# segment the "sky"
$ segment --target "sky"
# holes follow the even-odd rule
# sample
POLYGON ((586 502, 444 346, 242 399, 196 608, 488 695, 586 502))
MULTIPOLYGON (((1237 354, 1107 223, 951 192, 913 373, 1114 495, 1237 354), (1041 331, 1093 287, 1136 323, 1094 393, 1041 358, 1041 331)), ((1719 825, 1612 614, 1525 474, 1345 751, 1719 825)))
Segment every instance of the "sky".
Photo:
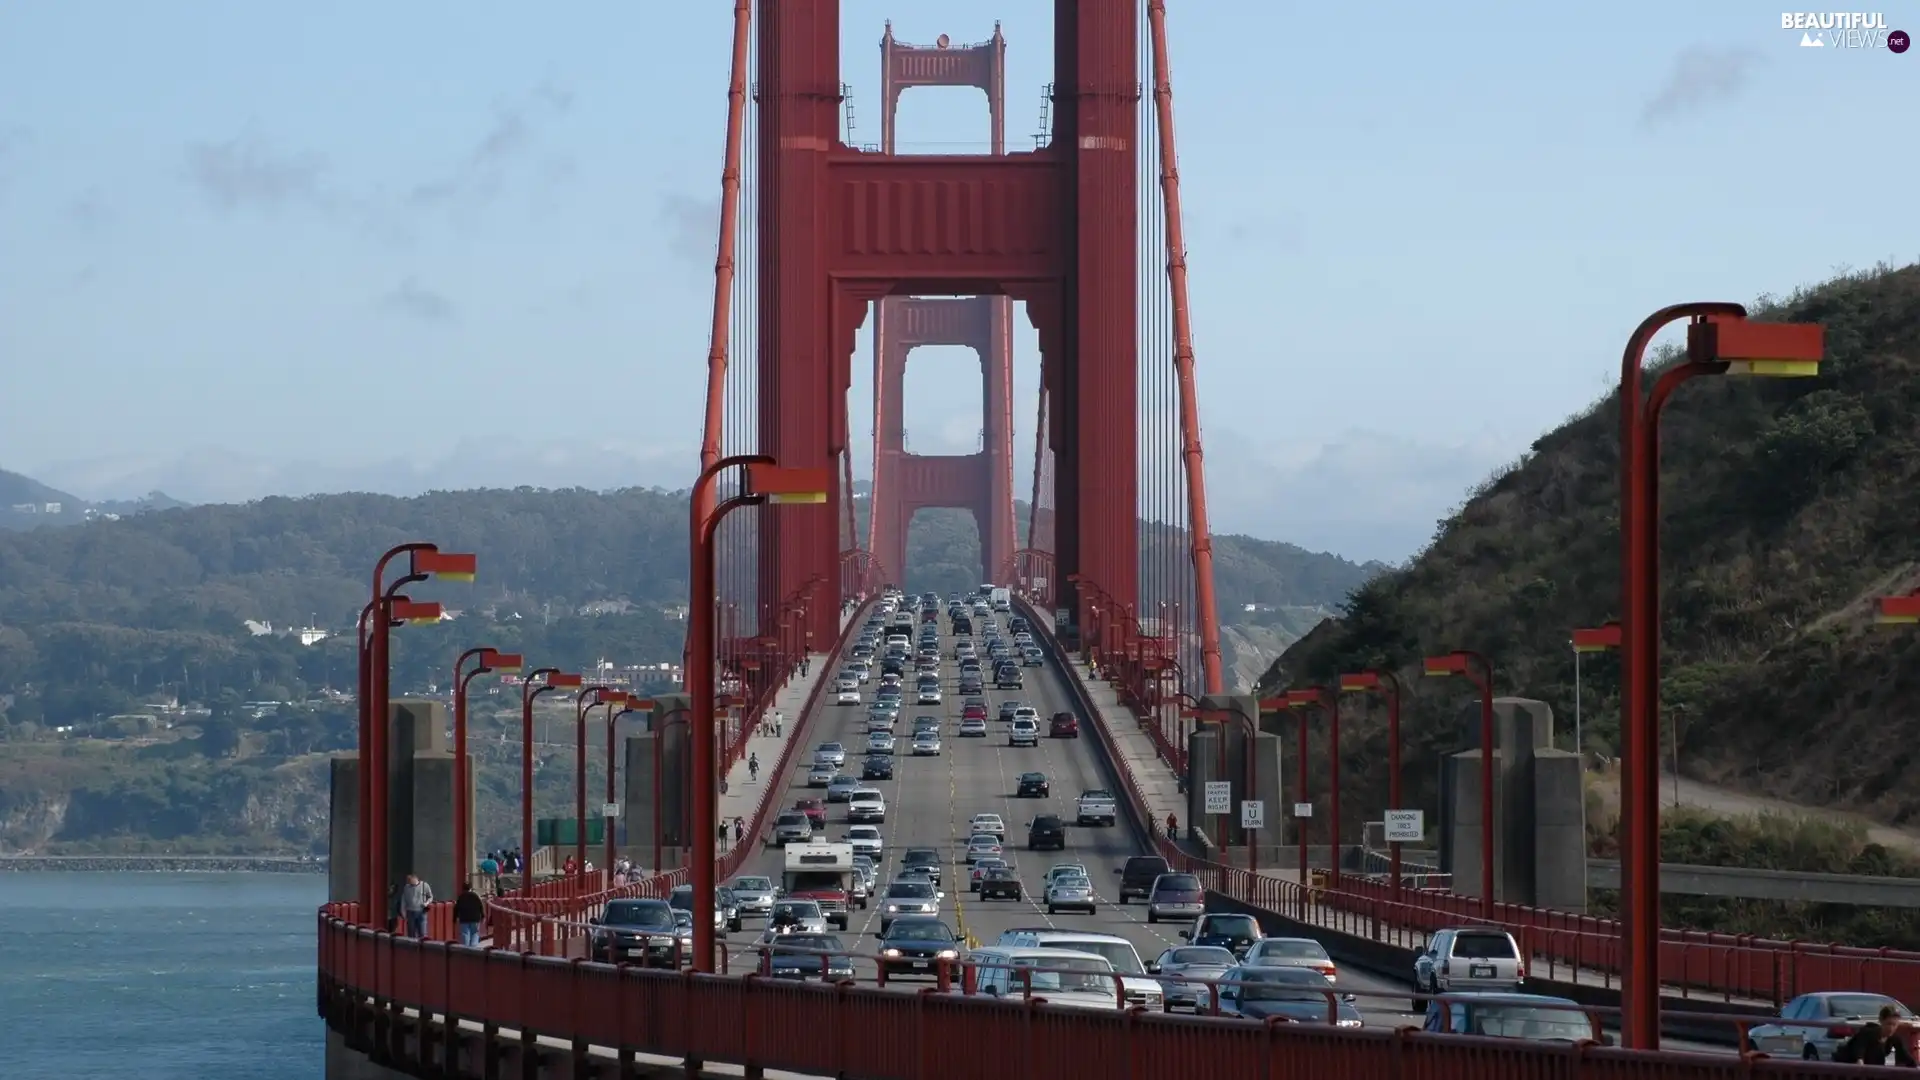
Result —
MULTIPOLYGON (((704 386, 733 5, 580 0, 568 4, 15 0, 0 5, 0 465, 93 500, 162 491, 197 502, 346 489, 409 493, 431 487, 686 485, 695 467, 704 386)), ((1840 271, 1918 258, 1911 105, 1920 89, 1920 52, 1803 45, 1777 11, 1746 3, 1304 5, 1243 0, 1167 0, 1208 484, 1216 527, 1389 562, 1409 557, 1474 484, 1606 391, 1633 324, 1666 302, 1782 294, 1840 271)), ((1051 72, 1052 4, 1040 0, 842 0, 842 63, 860 143, 877 141, 878 40, 886 18, 903 41, 1009 39, 1009 145, 1030 146, 1051 72)), ((968 354, 915 352, 905 392, 912 450, 972 450, 980 380, 968 354)), ((902 151, 984 151, 987 113, 977 90, 911 90, 898 113, 902 151)), ((1016 344, 1017 400, 1030 403, 1039 365, 1030 332, 1016 344)), ((1883 13, 1889 29, 1920 29, 1918 4, 1883 13)), ((1015 447, 1031 444, 1031 405, 1018 405, 1015 447)), ((853 434, 864 446, 872 409, 856 402, 853 434)), ((855 354, 856 394, 867 386, 865 341, 855 354)))

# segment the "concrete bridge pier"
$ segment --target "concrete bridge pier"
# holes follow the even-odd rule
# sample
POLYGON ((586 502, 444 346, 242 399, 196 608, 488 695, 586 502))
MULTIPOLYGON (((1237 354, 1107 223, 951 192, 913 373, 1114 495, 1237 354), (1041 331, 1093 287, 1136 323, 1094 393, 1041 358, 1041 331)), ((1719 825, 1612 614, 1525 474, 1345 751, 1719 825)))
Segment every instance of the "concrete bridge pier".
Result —
MULTIPOLYGON (((453 871, 453 758, 447 734, 448 709, 437 701, 403 699, 392 702, 387 719, 389 730, 387 878, 390 883, 402 881, 407 873, 417 873, 432 886, 437 899, 451 900, 457 895, 461 882, 447 878, 453 871)), ((359 885, 359 758, 357 753, 331 759, 330 856, 328 894, 331 901, 357 900, 359 885)), ((470 768, 467 789, 469 852, 473 852, 474 772, 470 768)))

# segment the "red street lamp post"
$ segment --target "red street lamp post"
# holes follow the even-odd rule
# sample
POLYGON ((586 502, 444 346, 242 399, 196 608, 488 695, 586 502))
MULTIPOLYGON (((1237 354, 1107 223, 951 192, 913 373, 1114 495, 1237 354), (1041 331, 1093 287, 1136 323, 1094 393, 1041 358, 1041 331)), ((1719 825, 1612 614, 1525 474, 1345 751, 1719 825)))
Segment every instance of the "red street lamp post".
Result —
MULTIPOLYGON (((1379 693, 1386 698, 1388 710, 1388 730, 1389 804, 1392 809, 1401 809, 1401 744, 1400 721, 1401 692, 1397 678, 1389 671, 1364 671, 1340 675, 1339 687, 1342 692, 1361 693, 1379 693)), ((1401 841, 1389 840, 1392 902, 1399 903, 1401 898, 1401 841)))
MULTIPOLYGON (((1289 690, 1276 701, 1288 709, 1297 711, 1296 785, 1298 790, 1297 802, 1310 805, 1309 789, 1308 754, 1309 746, 1307 709, 1326 704, 1324 694, 1317 688, 1306 690, 1289 690)), ((1308 883, 1308 838, 1310 818, 1296 818, 1296 833, 1298 868, 1301 886, 1308 883)))
POLYGON ((576 872, 584 879, 586 863, 586 828, 587 824, 586 803, 587 746, 586 713, 606 700, 605 695, 625 693, 609 686, 596 685, 580 689, 576 695, 576 839, 575 850, 576 872))
POLYGON ((1329 823, 1330 875, 1333 886, 1338 889, 1341 876, 1340 858, 1341 853, 1340 780, 1340 723, 1338 691, 1319 686, 1310 686, 1296 692, 1313 695, 1328 718, 1329 726, 1329 823))
POLYGON ((529 896, 535 878, 532 861, 535 850, 534 817, 535 761, 533 710, 535 700, 542 694, 555 689, 580 687, 584 681, 580 674, 562 672, 559 668, 547 667, 530 672, 522 684, 522 854, 525 865, 522 872, 521 893, 529 896), (537 686, 535 681, 543 678, 544 682, 537 686))
POLYGON ((1481 697, 1480 750, 1481 854, 1481 917, 1490 922, 1493 917, 1495 877, 1494 872, 1494 794, 1495 772, 1493 763, 1494 747, 1493 670, 1487 659, 1476 652, 1462 650, 1424 660, 1425 674, 1430 677, 1466 676, 1476 685, 1481 697))
POLYGON ((409 555, 410 567, 404 581, 419 581, 430 577, 471 581, 476 573, 475 555, 443 553, 433 544, 417 542, 392 547, 377 560, 372 575, 367 647, 363 657, 367 671, 362 681, 366 695, 362 698, 359 771, 362 863, 366 870, 361 879, 362 911, 379 911, 384 920, 388 867, 387 838, 387 812, 388 738, 390 633, 394 622, 438 622, 440 617, 437 604, 428 619, 427 605, 417 606, 404 615, 397 609, 399 601, 388 592, 384 577, 390 563, 402 555, 409 555))
POLYGON ((1620 526, 1622 541, 1622 812, 1628 840, 1622 867, 1626 951, 1623 961, 1623 1042, 1631 1048, 1654 1050, 1659 1046, 1659 853, 1658 756, 1660 726, 1658 516, 1659 419, 1664 406, 1681 384, 1703 375, 1816 376, 1824 353, 1823 329, 1817 324, 1751 323, 1739 304, 1709 302, 1677 305, 1653 313, 1636 328, 1623 353, 1620 388, 1620 526), (1670 323, 1688 319, 1686 360, 1664 369, 1644 396, 1640 385, 1645 352, 1655 335, 1670 323))
MULTIPOLYGON (((605 801, 610 808, 620 802, 617 794, 616 773, 618 759, 617 728, 620 716, 654 708, 655 702, 627 693, 617 700, 608 699, 607 736, 606 751, 607 755, 605 801)), ((617 855, 615 836, 616 821, 609 816, 605 828, 604 863, 610 874, 617 855)))
POLYGON ((707 466, 695 483, 691 498, 690 531, 692 561, 687 685, 692 699, 691 713, 699 727, 693 731, 692 884, 694 970, 711 973, 715 969, 713 907, 716 897, 716 834, 717 824, 715 722, 715 642, 711 619, 717 593, 714 540, 719 525, 730 511, 748 505, 825 504, 833 481, 827 468, 781 468, 769 454, 724 457, 707 466), (736 466, 742 469, 741 493, 707 509, 719 473, 736 466))
POLYGON ((490 648, 480 647, 467 650, 458 657, 453 668, 454 768, 453 820, 454 824, 454 875, 451 880, 452 887, 460 888, 469 880, 473 864, 471 856, 469 814, 470 806, 469 761, 467 743, 467 691, 472 678, 491 672, 518 672, 524 663, 519 654, 502 653, 490 648), (478 660, 473 670, 465 670, 468 660, 478 660))
MULTIPOLYGON (((1258 722, 1236 707, 1209 707, 1184 692, 1176 692, 1173 697, 1186 705, 1180 712, 1191 717, 1198 723, 1217 722, 1208 718, 1214 714, 1231 714, 1244 725, 1247 735, 1243 756, 1243 799, 1255 799, 1257 771, 1255 766, 1254 749, 1258 733, 1258 722)), ((1226 741, 1223 721, 1216 738, 1218 776, 1224 781, 1227 771, 1226 741)), ((1257 872, 1256 844, 1253 829, 1243 829, 1248 873, 1257 872)), ((1224 853, 1228 851, 1227 815, 1216 815, 1216 846, 1224 853)))
MULTIPOLYGON (((373 882, 375 864, 385 866, 384 843, 376 859, 376 837, 384 838, 384 827, 377 822, 375 815, 383 812, 386 786, 374 784, 373 761, 377 759, 378 739, 384 738, 386 725, 372 720, 373 660, 370 623, 381 604, 369 601, 360 612, 356 695, 359 759, 356 783, 361 811, 359 823, 358 879, 362 917, 368 925, 380 925, 386 916, 376 914, 380 907, 367 891, 377 888, 373 882), (381 802, 375 805, 376 792, 381 802)), ((383 617, 391 621, 393 602, 412 602, 398 591, 406 585, 425 579, 419 575, 408 575, 395 580, 386 590, 383 617)))
POLYGON ((1575 752, 1584 767, 1584 748, 1582 724, 1582 655, 1620 648, 1622 640, 1622 629, 1618 622, 1608 622, 1599 627, 1574 629, 1570 641, 1574 655, 1575 677, 1575 752))

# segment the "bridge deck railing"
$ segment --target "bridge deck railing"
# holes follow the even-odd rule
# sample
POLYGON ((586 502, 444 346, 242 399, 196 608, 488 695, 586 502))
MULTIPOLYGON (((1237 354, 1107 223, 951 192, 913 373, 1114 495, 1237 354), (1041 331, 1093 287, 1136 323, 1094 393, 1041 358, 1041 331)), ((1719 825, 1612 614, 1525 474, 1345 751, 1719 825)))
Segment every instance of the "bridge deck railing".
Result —
MULTIPOLYGON (((1400 903, 1391 901, 1391 883, 1344 874, 1337 885, 1321 888, 1254 874, 1212 859, 1194 856, 1161 835, 1155 842, 1171 863, 1204 875, 1214 891, 1237 901, 1305 922, 1346 926, 1372 939, 1412 945, 1430 931, 1461 925, 1496 925, 1511 931, 1527 953, 1572 976, 1587 973, 1618 979, 1622 930, 1617 920, 1516 904, 1495 903, 1492 920, 1482 919, 1479 899, 1442 889, 1403 889, 1400 903)), ((1911 1005, 1920 1003, 1920 952, 1774 939, 1672 928, 1661 931, 1661 983, 1691 993, 1782 1003, 1800 994, 1821 991, 1863 991, 1887 994, 1911 1005)), ((1150 821, 1140 780, 1122 755, 1108 753, 1137 821, 1150 821)), ((1098 710, 1088 710, 1097 734, 1111 751, 1112 739, 1098 710)), ((1139 692, 1121 685, 1120 696, 1139 720, 1139 692)), ((1036 618, 1036 633, 1046 634, 1050 623, 1036 618)), ((1060 644, 1049 635, 1048 647, 1064 658, 1060 644)), ((1158 725, 1142 720, 1142 727, 1157 738, 1158 725)))

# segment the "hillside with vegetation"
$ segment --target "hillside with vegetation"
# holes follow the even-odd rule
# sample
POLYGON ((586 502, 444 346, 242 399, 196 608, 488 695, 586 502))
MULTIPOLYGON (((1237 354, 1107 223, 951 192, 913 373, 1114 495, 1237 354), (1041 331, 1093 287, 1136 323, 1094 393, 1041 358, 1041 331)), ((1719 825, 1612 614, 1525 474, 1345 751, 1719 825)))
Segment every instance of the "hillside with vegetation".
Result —
MULTIPOLYGON (((1920 813, 1920 790, 1903 781, 1916 760, 1913 712, 1920 700, 1920 634, 1871 624, 1874 599, 1920 585, 1920 265, 1845 276, 1755 307, 1754 318, 1824 323, 1828 351, 1818 379, 1701 379, 1684 387, 1668 407, 1662 431, 1663 759, 1704 780, 1811 805, 1850 808, 1890 823, 1910 822, 1920 813)), ((1290 647, 1261 678, 1263 690, 1330 681, 1343 671, 1376 666, 1397 671, 1407 688, 1405 781, 1415 805, 1434 805, 1435 756, 1468 742, 1465 683, 1421 678, 1421 656, 1469 647, 1491 658, 1499 694, 1539 698, 1554 707, 1559 745, 1571 747, 1575 670, 1569 631, 1618 617, 1617 398, 1610 396, 1539 439, 1527 455, 1480 486, 1411 563, 1367 582, 1330 619, 1290 647)), ((1385 750, 1378 710, 1361 715, 1357 705, 1343 719, 1343 776, 1358 806, 1382 806, 1385 750)), ((1618 663, 1610 654, 1582 660, 1584 750, 1608 756, 1618 748, 1618 663)))

